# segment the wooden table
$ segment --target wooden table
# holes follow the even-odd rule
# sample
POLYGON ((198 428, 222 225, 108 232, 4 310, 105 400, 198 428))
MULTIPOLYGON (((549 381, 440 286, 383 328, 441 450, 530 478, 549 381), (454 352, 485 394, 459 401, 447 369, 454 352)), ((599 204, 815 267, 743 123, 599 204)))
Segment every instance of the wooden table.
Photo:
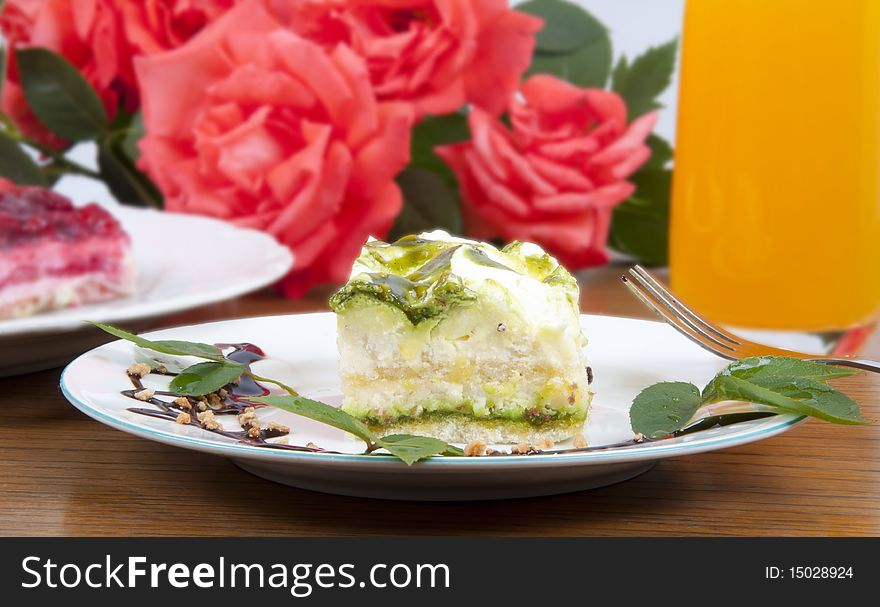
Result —
MULTIPOLYGON (((277 485, 247 474, 222 458, 162 445, 113 430, 88 418, 68 404, 58 390, 59 369, 0 380, 0 535, 73 535, 96 536, 135 535, 368 535, 372 534, 589 536, 604 535, 880 535, 880 426, 846 427, 812 421, 778 437, 722 451, 663 461, 645 475, 621 484, 587 492, 543 498, 473 503, 425 503, 387 502, 327 495, 277 485)), ((299 301, 284 301, 269 291, 166 318, 163 327, 224 318, 325 309, 326 291, 299 301)), ((646 316, 646 311, 618 284, 619 267, 584 273, 582 306, 585 311, 624 316, 646 316)), ((880 418, 880 377, 862 376, 846 381, 845 390, 861 403, 866 417, 880 418)), ((880 337, 869 340, 865 354, 880 358, 880 337)))

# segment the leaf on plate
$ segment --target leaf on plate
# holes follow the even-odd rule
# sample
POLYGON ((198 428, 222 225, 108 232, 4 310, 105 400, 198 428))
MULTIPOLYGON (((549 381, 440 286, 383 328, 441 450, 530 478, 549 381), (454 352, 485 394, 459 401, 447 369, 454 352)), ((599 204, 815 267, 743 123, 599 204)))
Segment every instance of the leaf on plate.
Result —
POLYGON ((378 440, 377 444, 385 449, 408 465, 415 463, 420 460, 436 455, 464 455, 461 450, 439 439, 423 436, 403 434, 387 435, 378 440))
POLYGON ((790 357, 776 356, 763 356, 746 358, 733 362, 719 373, 732 376, 758 383, 765 378, 775 378, 792 376, 822 381, 851 376, 861 372, 857 369, 832 365, 790 357))
POLYGON ((612 76, 612 90, 621 95, 626 102, 630 119, 639 116, 662 106, 655 100, 670 84, 675 65, 678 43, 676 38, 662 45, 651 48, 630 63, 624 56, 619 60, 612 76))
POLYGON ((868 424, 871 420, 864 419, 856 402, 834 388, 809 377, 784 376, 780 377, 765 376, 753 381, 726 374, 720 374, 704 389, 703 398, 705 403, 733 400, 749 402, 767 406, 781 413, 789 413, 808 416, 839 424, 868 424))
POLYGON ((225 361, 221 350, 215 346, 203 343, 173 340, 166 340, 152 341, 115 327, 97 322, 86 321, 110 334, 133 343, 143 348, 164 354, 180 356, 193 356, 221 362, 225 361))
POLYGON ((93 88, 67 59, 45 48, 27 48, 16 50, 16 58, 23 91, 29 106, 42 124, 58 136, 71 141, 81 141, 97 139, 108 128, 108 118, 102 102, 93 88))
POLYGON ((239 364, 227 361, 228 362, 208 362, 198 363, 183 370, 170 381, 169 390, 182 395, 191 396, 202 396, 216 391, 232 382, 243 374, 244 368, 239 364))
POLYGON ((47 182, 40 168, 29 155, 22 150, 19 144, 0 131, 0 177, 4 177, 18 184, 27 185, 46 186, 47 182))
POLYGON ((630 411, 631 426, 634 432, 643 434, 651 439, 665 436, 685 427, 703 403, 699 389, 692 384, 684 382, 661 382, 645 388, 633 401, 630 411))
POLYGON ((364 423, 338 408, 300 396, 274 396, 249 397, 248 400, 276 407, 334 427, 354 435, 363 440, 369 445, 376 442, 376 437, 367 427, 364 423))

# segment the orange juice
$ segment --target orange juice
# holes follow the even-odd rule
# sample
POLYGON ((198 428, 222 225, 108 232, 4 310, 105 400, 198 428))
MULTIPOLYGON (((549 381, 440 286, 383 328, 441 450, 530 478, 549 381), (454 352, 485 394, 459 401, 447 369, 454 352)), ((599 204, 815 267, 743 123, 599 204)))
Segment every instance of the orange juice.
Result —
POLYGON ((717 321, 744 327, 807 330, 843 329, 872 321, 880 305, 880 25, 880 0, 688 0, 686 5, 672 206, 670 260, 672 288, 686 302, 717 321))

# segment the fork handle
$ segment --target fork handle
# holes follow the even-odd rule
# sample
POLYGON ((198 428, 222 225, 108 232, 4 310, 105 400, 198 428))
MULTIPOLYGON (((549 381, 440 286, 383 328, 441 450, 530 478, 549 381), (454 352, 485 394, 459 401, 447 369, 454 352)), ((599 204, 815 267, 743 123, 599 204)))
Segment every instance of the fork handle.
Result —
POLYGON ((837 358, 829 357, 823 357, 821 358, 808 359, 817 362, 842 366, 852 367, 877 373, 880 373, 880 362, 867 359, 837 358))

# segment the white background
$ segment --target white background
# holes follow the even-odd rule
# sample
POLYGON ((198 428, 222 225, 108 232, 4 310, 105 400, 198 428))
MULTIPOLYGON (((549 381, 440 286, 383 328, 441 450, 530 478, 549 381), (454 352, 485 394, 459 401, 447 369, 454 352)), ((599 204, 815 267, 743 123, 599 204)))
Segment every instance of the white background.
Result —
MULTIPOLYGON (((610 29, 614 51, 615 63, 621 52, 631 57, 639 54, 651 46, 661 44, 676 36, 680 36, 684 0, 572 0, 586 8, 610 29)), ((87 178, 75 177, 64 177, 56 188, 78 202, 92 201, 109 202, 112 198, 103 185, 87 178)), ((678 82, 674 81, 660 99, 664 106, 657 128, 657 132, 672 141, 674 137, 675 107, 678 82)), ((94 148, 90 145, 82 145, 73 150, 72 154, 79 161, 88 166, 94 166, 94 148)))

